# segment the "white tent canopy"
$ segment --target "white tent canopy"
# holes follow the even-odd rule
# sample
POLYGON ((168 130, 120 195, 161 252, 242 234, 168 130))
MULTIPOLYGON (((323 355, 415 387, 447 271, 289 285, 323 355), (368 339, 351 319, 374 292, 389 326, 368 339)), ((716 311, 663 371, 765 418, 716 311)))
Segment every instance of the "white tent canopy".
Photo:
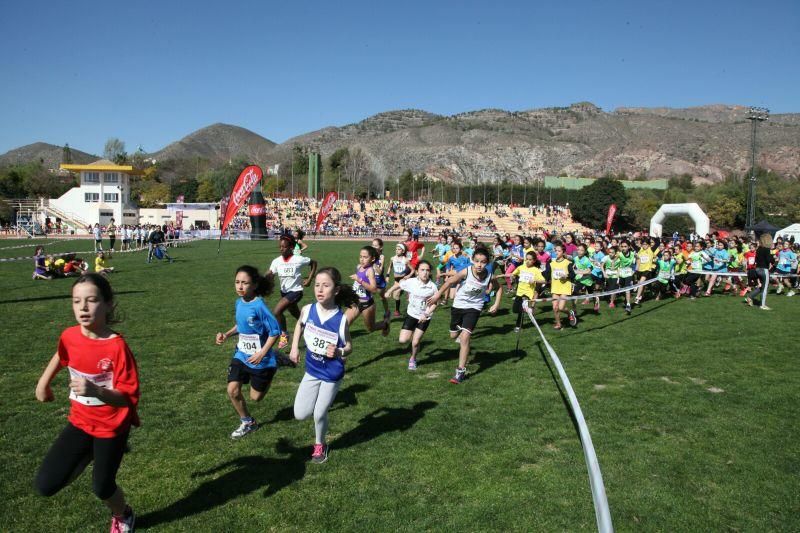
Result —
POLYGON ((662 237, 662 225, 665 218, 670 215, 687 215, 691 217, 695 224, 695 231, 699 236, 704 237, 710 232, 710 222, 708 217, 696 203, 685 203, 683 204, 663 204, 651 219, 650 230, 650 235, 656 237, 662 237))
POLYGON ((784 240, 793 237, 795 242, 800 242, 800 223, 795 223, 785 228, 780 230, 775 234, 775 238, 782 237, 784 240))

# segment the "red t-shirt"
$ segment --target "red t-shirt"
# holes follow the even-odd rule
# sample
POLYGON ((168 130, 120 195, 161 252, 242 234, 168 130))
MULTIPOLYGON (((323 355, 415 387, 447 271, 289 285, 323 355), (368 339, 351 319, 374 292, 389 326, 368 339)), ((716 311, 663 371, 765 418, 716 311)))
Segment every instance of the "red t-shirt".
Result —
POLYGON ((140 425, 136 409, 140 395, 136 362, 130 349, 121 336, 108 339, 92 339, 83 335, 81 327, 76 325, 65 330, 59 339, 58 354, 62 367, 68 367, 71 376, 82 376, 103 387, 116 390, 126 395, 132 407, 117 407, 108 405, 96 398, 78 396, 70 391, 71 408, 68 420, 76 427, 95 437, 102 438, 110 438, 121 434, 128 430, 131 425, 140 425))
POLYGON ((418 254, 418 249, 424 248, 424 244, 416 240, 409 240, 404 243, 408 254, 410 254, 410 261, 411 265, 415 270, 418 266, 420 261, 418 254))
POLYGON ((749 251, 743 254, 745 259, 746 269, 751 270, 756 268, 756 264, 755 260, 756 256, 756 251, 749 251))

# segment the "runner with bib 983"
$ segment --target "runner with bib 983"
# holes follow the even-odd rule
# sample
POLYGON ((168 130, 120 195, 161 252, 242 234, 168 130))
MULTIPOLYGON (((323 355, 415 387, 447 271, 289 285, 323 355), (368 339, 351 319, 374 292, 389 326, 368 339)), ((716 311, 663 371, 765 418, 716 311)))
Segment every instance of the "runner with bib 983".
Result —
POLYGON ((450 337, 460 343, 458 366, 454 377, 449 382, 456 384, 462 383, 466 378, 466 365, 469 354, 471 338, 476 326, 485 302, 485 297, 490 288, 498 292, 495 303, 489 310, 489 314, 495 314, 501 302, 502 287, 486 268, 492 256, 485 247, 477 247, 473 253, 471 266, 463 270, 452 272, 437 292, 428 301, 428 305, 435 305, 451 286, 459 285, 451 310, 450 337))
POLYGON ((287 235, 282 235, 279 242, 280 256, 273 260, 266 275, 271 278, 277 274, 280 282, 281 297, 275 307, 275 315, 281 327, 281 335, 277 348, 282 349, 288 345, 287 322, 284 314, 287 309, 296 319, 300 312, 298 304, 303 295, 303 288, 308 286, 313 278, 317 268, 317 263, 308 257, 298 254, 305 248, 299 248, 293 236, 287 235), (302 282, 301 268, 305 266, 310 266, 309 277, 302 282))
POLYGON ((235 307, 236 324, 226 333, 216 333, 216 344, 221 346, 230 336, 238 334, 238 343, 229 367, 227 393, 240 419, 240 425, 230 436, 234 439, 243 437, 259 427, 255 419, 251 416, 241 390, 243 384, 250 383, 250 400, 257 402, 262 400, 268 391, 277 369, 276 353, 272 349, 281 333, 277 319, 273 316, 262 297, 271 293, 274 285, 271 278, 260 276, 255 267, 245 265, 237 268, 235 280, 235 289, 238 296, 235 307))

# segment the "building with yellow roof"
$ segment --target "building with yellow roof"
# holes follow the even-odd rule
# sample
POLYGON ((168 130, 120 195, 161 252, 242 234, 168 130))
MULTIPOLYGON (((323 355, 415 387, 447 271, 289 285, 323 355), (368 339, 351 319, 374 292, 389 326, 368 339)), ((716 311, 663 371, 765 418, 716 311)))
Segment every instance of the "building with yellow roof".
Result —
POLYGON ((79 187, 72 188, 59 198, 49 200, 49 210, 57 215, 60 213, 61 218, 89 225, 99 224, 103 226, 108 225, 113 217, 117 225, 139 223, 139 207, 131 200, 131 177, 142 173, 130 165, 118 165, 108 160, 102 159, 86 165, 70 164, 61 164, 59 169, 79 173, 79 187))

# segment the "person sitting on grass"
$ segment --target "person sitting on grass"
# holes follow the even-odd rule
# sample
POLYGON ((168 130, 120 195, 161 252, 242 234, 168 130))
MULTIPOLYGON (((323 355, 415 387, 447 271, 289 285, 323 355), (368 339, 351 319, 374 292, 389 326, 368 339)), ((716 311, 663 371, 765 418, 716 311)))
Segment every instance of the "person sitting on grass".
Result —
POLYGON ((114 271, 114 267, 109 266, 105 253, 101 251, 102 252, 98 252, 97 256, 95 259, 95 264, 94 268, 95 272, 102 275, 110 274, 114 271))
POLYGON ((52 279, 52 275, 48 271, 46 265, 46 257, 44 254, 44 248, 41 246, 37 246, 35 250, 34 263, 35 268, 32 277, 35 280, 39 279, 44 280, 48 280, 52 279))

